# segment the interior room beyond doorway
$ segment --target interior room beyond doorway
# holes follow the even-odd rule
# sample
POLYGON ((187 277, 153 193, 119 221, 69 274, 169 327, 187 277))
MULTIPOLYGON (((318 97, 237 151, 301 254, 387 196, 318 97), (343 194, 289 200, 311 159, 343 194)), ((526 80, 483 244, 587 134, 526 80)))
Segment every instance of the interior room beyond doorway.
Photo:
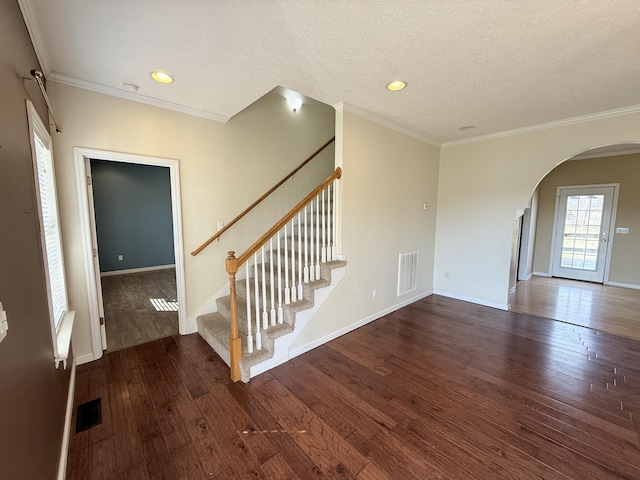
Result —
POLYGON ((178 304, 176 298, 176 283, 175 268, 164 269, 102 277, 102 286, 107 338, 107 351, 111 352, 173 335, 178 335, 178 304))

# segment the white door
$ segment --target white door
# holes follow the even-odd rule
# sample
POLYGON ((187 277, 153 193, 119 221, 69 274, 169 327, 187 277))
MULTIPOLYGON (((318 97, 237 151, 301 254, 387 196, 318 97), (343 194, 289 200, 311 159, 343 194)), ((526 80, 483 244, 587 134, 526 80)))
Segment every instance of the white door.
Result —
POLYGON ((554 245, 552 275, 571 279, 603 283, 605 270, 608 260, 609 246, 616 189, 615 185, 567 187, 558 187, 554 236, 554 245))
POLYGON ((100 269, 97 240, 97 231, 95 223, 95 216, 91 170, 91 162, 89 158, 86 159, 87 185, 87 189, 89 214, 91 227, 91 237, 93 256, 96 291, 97 303, 100 322, 100 334, 103 350, 107 349, 106 327, 105 322, 104 308, 101 283, 100 269))

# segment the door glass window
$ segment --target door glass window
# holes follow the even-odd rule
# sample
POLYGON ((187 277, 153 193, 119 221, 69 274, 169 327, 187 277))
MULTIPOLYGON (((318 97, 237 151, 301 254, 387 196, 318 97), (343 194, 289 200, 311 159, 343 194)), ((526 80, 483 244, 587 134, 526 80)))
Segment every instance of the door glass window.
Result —
POLYGON ((604 195, 572 195, 567 197, 566 211, 563 236, 561 260, 561 267, 585 270, 595 271, 597 266, 598 251, 602 226, 602 215, 604 204, 604 195))

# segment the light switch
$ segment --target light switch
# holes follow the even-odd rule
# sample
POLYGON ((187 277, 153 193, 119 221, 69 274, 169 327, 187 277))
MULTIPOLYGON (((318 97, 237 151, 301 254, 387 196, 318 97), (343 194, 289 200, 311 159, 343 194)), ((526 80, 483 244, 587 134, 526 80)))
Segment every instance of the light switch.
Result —
POLYGON ((616 233, 619 234, 629 234, 629 228, 627 227, 617 227, 616 229, 616 233))
POLYGON ((1 301, 0 304, 0 341, 2 341, 6 335, 7 333, 8 328, 7 315, 3 308, 1 301))

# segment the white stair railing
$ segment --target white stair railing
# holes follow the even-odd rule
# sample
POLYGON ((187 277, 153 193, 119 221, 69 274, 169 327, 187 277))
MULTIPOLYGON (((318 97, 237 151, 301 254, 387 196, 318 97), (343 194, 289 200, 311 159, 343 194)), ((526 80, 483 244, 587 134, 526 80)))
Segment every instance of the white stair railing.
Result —
MULTIPOLYGON (((335 238, 334 183, 342 176, 339 168, 237 259, 232 251, 227 258, 227 269, 231 283, 235 284, 237 271, 243 264, 246 277, 244 281, 245 291, 247 332, 245 336, 247 353, 263 350, 262 338, 264 332, 284 323, 284 306, 304 300, 304 284, 320 280, 320 264, 332 261, 335 257, 335 238), (252 326, 252 311, 254 311, 255 324, 252 326)), ((232 380, 239 371, 239 362, 241 355, 241 346, 237 315, 237 290, 234 285, 231 289, 231 356, 232 380), (237 337, 233 337, 235 321, 237 337)))

